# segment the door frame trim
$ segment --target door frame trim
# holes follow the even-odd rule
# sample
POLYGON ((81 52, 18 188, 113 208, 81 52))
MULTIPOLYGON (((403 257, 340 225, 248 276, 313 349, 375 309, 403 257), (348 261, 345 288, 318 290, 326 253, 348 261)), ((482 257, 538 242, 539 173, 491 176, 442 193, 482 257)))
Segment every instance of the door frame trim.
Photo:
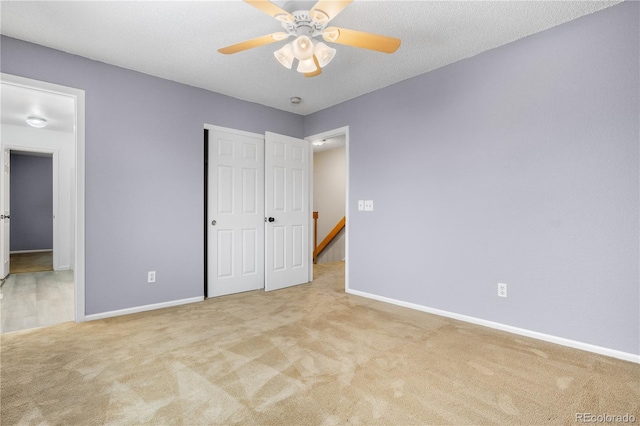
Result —
POLYGON ((203 184, 204 190, 203 195, 204 199, 203 206, 203 240, 204 246, 203 251, 204 255, 203 284, 203 297, 208 299, 208 170, 209 166, 208 162, 209 152, 209 130, 205 127, 204 131, 203 164, 203 184))
POLYGON ((256 133, 240 130, 205 123, 203 129, 211 131, 218 131, 222 132, 235 134, 243 136, 251 137, 256 138, 260 138, 264 139, 265 135, 264 134, 256 133))
MULTIPOLYGON (((339 128, 319 133, 305 137, 304 139, 310 142, 319 139, 327 139, 333 137, 344 135, 345 139, 345 216, 346 220, 345 231, 345 290, 350 290, 349 281, 349 264, 350 206, 349 202, 350 198, 350 176, 349 169, 350 159, 349 148, 350 144, 349 127, 348 125, 339 128)), ((313 211, 313 149, 310 149, 311 172, 310 179, 310 189, 309 194, 311 206, 310 211, 313 211)), ((313 251, 316 247, 312 247, 311 251, 310 274, 309 281, 313 281, 313 251)), ((310 230, 310 246, 313 246, 313 231, 312 226, 309 226, 310 230)))
POLYGON ((4 73, 0 73, 0 82, 28 89, 44 91, 63 96, 68 96, 74 99, 75 107, 75 196, 75 237, 74 286, 75 322, 85 322, 85 273, 85 150, 85 91, 79 89, 4 73))

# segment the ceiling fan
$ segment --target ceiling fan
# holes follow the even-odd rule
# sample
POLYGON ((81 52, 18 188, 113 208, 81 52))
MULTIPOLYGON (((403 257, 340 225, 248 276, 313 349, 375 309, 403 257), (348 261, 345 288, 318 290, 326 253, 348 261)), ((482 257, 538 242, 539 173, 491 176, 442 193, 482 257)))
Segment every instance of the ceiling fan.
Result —
POLYGON ((321 35, 325 42, 340 44, 387 53, 393 53, 398 49, 401 43, 400 39, 359 31, 335 27, 327 27, 328 23, 354 0, 320 0, 309 10, 297 10, 289 12, 268 0, 243 0, 247 3, 266 13, 280 22, 286 32, 278 32, 259 37, 219 49, 219 53, 232 54, 284 40, 291 36, 296 39, 274 52, 276 59, 286 68, 291 69, 295 59, 298 60, 297 71, 308 77, 313 77, 321 74, 322 68, 329 64, 336 54, 336 50, 319 41, 313 39, 321 35))

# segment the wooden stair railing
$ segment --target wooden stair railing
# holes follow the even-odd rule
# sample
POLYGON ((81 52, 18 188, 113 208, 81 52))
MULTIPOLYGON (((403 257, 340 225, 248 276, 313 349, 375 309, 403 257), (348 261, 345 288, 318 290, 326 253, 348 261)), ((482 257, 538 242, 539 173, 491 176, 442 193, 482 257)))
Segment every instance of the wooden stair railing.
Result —
POLYGON ((313 212, 314 226, 314 243, 313 248, 314 246, 313 258, 313 262, 316 263, 316 259, 315 248, 317 248, 317 228, 318 212, 313 212))
MULTIPOLYGON (((313 255, 313 262, 316 263, 317 258, 326 247, 327 247, 346 225, 346 217, 343 217, 329 233, 319 245, 316 245, 313 255)), ((314 212, 314 220, 316 228, 314 231, 314 239, 317 240, 317 212, 314 212)))

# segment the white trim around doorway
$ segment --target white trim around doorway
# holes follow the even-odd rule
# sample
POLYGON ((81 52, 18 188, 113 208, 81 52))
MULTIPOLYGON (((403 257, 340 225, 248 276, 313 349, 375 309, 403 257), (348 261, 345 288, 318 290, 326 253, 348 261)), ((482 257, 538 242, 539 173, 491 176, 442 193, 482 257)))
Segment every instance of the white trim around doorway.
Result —
POLYGON ((75 322, 85 322, 85 316, 85 94, 84 90, 69 87, 27 78, 4 73, 0 73, 0 82, 5 84, 72 97, 75 103, 75 159, 74 163, 75 169, 75 247, 74 274, 75 322))

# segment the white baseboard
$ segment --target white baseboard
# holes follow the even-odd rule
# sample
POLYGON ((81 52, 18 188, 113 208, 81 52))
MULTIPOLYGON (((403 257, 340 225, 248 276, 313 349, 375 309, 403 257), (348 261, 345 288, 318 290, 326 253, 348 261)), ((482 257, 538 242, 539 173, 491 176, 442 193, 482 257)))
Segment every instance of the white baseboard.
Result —
POLYGON ((38 253, 51 252, 54 250, 50 249, 38 249, 34 250, 26 250, 10 251, 10 254, 19 254, 34 253, 38 253))
POLYGON ((85 321, 89 321, 131 314, 153 310, 176 306, 204 301, 204 296, 196 297, 153 304, 140 306, 118 310, 88 315, 85 316, 85 321))
POLYGON ((541 340, 569 347, 603 355, 627 361, 640 364, 640 355, 620 351, 564 338, 494 322, 473 317, 419 305, 369 293, 351 289, 346 289, 347 293, 392 304, 436 315, 450 318, 495 329, 541 340))

